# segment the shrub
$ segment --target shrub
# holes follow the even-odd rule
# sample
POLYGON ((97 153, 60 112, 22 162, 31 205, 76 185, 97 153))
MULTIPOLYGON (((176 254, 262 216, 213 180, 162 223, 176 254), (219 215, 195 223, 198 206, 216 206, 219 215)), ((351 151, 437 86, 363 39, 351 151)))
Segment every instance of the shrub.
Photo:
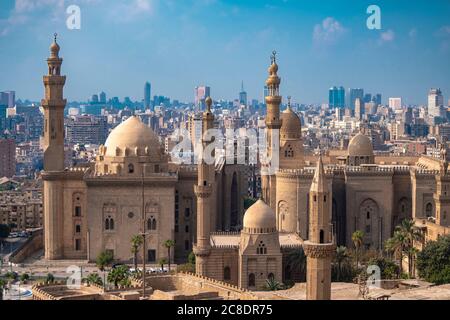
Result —
POLYGON ((419 273, 419 276, 427 281, 440 285, 441 284, 450 283, 450 235, 442 236, 436 241, 431 241, 426 244, 422 251, 418 253, 416 263, 417 269, 419 273))

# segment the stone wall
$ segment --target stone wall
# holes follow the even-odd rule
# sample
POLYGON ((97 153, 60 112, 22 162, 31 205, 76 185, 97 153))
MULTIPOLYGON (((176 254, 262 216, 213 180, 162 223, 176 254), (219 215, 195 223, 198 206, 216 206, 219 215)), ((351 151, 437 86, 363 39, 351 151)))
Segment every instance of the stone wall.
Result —
POLYGON ((30 256, 37 251, 43 249, 44 240, 43 235, 43 229, 38 229, 32 233, 31 237, 27 239, 25 243, 19 248, 10 256, 9 261, 13 263, 21 263, 30 256))

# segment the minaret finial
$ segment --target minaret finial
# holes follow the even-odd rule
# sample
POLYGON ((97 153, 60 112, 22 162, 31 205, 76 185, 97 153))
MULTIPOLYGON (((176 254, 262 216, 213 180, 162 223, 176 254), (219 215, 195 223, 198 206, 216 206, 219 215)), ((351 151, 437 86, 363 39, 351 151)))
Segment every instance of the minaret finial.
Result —
POLYGON ((271 58, 272 64, 276 63, 276 56, 277 52, 274 50, 272 53, 272 54, 271 58))
POLYGON ((54 33, 54 42, 56 43, 57 42, 57 38, 58 34, 56 33, 54 33))
POLYGON ((291 96, 288 96, 287 99, 288 99, 288 103, 287 108, 290 109, 291 109, 291 96))

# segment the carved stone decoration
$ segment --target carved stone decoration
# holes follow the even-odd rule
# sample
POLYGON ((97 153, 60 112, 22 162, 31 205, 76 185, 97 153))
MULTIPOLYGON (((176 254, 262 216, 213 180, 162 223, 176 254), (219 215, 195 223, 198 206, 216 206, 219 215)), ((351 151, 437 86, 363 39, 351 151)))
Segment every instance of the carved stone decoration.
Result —
POLYGON ((332 257, 335 255, 336 249, 336 244, 332 243, 322 244, 316 243, 312 243, 308 241, 305 241, 303 245, 304 251, 306 255, 307 256, 313 258, 325 258, 332 257))

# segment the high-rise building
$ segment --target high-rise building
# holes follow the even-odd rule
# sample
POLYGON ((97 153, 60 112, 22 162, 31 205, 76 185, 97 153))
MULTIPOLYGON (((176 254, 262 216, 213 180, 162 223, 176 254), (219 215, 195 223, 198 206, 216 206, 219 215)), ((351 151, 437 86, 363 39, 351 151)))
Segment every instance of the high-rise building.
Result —
POLYGON ((15 91, 3 91, 5 92, 0 92, 0 105, 5 105, 9 108, 13 108, 15 105, 15 91))
POLYGON ((402 98, 398 97, 392 97, 388 99, 389 103, 389 108, 393 109, 394 110, 398 110, 402 109, 402 98))
POLYGON ((144 105, 145 109, 149 109, 151 106, 151 84, 148 82, 145 83, 144 92, 144 105))
POLYGON ((360 88, 351 88, 349 89, 348 102, 348 107, 352 110, 354 111, 355 109, 355 102, 357 98, 361 99, 362 101, 364 98, 364 89, 360 88))
POLYGON ((368 103, 372 101, 372 95, 370 93, 366 93, 364 96, 363 102, 366 103, 368 103))
POLYGON ((99 102, 99 96, 97 94, 93 94, 91 97, 90 102, 92 104, 98 104, 99 102))
POLYGON ((104 144, 108 134, 108 130, 107 121, 106 117, 99 117, 88 115, 83 115, 81 116, 73 116, 68 119, 65 127, 66 131, 66 138, 69 143, 74 144, 92 144, 99 145, 104 144))
POLYGON ((345 90, 342 86, 338 87, 335 86, 329 89, 329 108, 334 109, 334 108, 338 108, 342 109, 345 108, 345 90))
POLYGON ((444 117, 445 115, 444 108, 444 101, 442 93, 440 89, 436 89, 432 88, 429 92, 428 97, 428 115, 431 117, 444 117))
POLYGON ((205 102, 206 98, 209 97, 210 97, 210 87, 206 86, 197 86, 199 87, 195 87, 195 106, 200 110, 205 110, 206 105, 205 102))
POLYGON ((363 117, 364 113, 364 109, 362 101, 360 98, 356 98, 355 103, 355 107, 354 111, 355 117, 356 119, 361 120, 363 117))
POLYGON ((102 104, 106 104, 106 93, 102 91, 99 95, 99 102, 102 104))
POLYGON ((381 105, 382 103, 382 95, 378 93, 373 96, 372 97, 372 102, 373 102, 377 105, 381 105))
POLYGON ((14 139, 0 139, 0 178, 5 177, 10 178, 14 176, 15 174, 16 146, 14 139))
POLYGON ((247 93, 244 89, 244 84, 242 80, 241 89, 241 90, 239 94, 239 101, 241 105, 243 105, 247 106, 247 93))

